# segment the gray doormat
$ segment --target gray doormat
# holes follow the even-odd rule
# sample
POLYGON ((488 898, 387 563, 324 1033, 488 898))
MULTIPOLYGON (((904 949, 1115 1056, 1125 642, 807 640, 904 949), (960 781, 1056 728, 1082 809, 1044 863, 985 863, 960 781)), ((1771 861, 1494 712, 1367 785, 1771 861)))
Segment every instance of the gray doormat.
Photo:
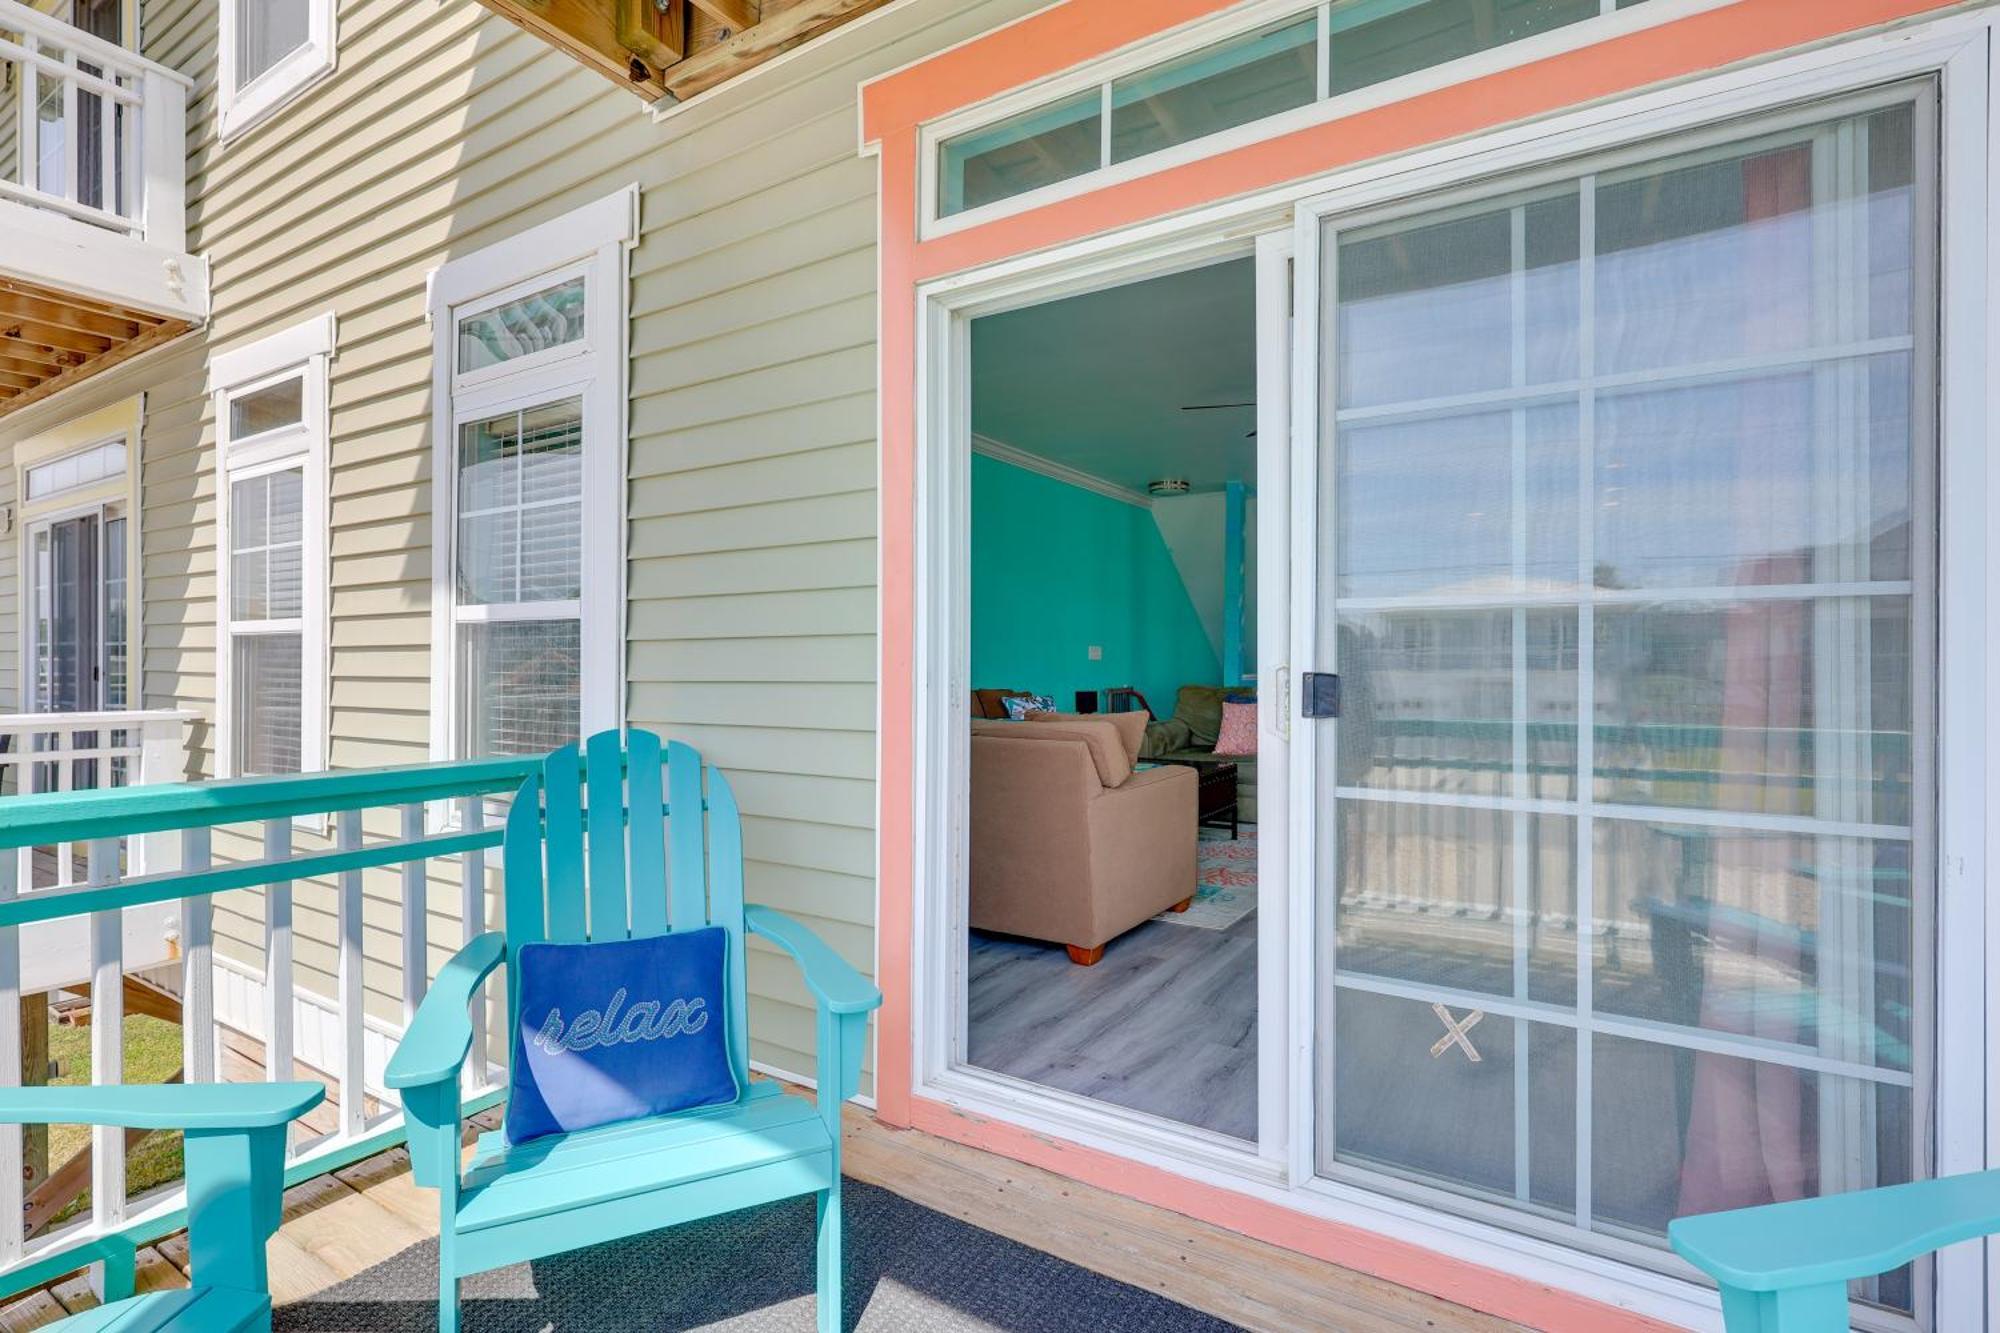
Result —
MULTIPOLYGON (((815 1326, 813 1204, 808 1196, 476 1276, 462 1283, 465 1333, 612 1333, 701 1329, 729 1333, 811 1333, 815 1326)), ((1072 1333, 1226 1333, 1232 1325, 909 1202, 886 1191, 850 1180, 845 1183, 846 1326, 860 1333, 1072 1333)), ((429 1240, 304 1302, 278 1308, 275 1333, 431 1333, 436 1318, 436 1242, 429 1240)))

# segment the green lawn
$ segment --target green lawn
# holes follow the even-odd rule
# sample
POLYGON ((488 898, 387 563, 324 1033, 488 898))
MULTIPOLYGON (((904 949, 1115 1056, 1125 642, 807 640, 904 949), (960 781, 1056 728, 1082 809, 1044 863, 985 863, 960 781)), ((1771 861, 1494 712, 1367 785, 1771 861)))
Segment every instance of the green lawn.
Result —
MULTIPOLYGON (((180 1070, 182 1059, 181 1031, 177 1025, 152 1017, 134 1015, 124 1019, 124 1083, 164 1083, 180 1070)), ((127 1156, 127 1196, 182 1178, 183 1168, 181 1135, 159 1131, 132 1149, 127 1156)), ((65 1026, 50 1022, 49 1054, 64 1072, 50 1082, 58 1086, 86 1085, 91 1081, 91 1027, 65 1026)), ((49 1159, 52 1172, 89 1143, 89 1127, 53 1124, 49 1130, 49 1159)), ((55 1219, 59 1223, 88 1209, 90 1197, 87 1189, 55 1219)))

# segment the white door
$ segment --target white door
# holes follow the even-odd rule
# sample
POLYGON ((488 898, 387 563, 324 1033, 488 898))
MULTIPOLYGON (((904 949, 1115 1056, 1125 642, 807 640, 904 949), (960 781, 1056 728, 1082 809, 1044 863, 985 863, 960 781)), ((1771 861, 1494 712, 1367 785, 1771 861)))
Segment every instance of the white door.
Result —
MULTIPOLYGON (((1924 83, 1354 214, 1308 207, 1297 230, 1311 428, 1298 434, 1315 502, 1301 506, 1297 664, 1339 676, 1339 716, 1302 723, 1295 816, 1314 883, 1314 1169, 1578 1245, 1669 1267, 1663 1230, 1675 1216, 1900 1181, 1927 1171, 1931 1022, 1936 329, 1934 93, 1924 83)), ((1895 1309, 1919 1309, 1925 1284, 1906 1269, 1856 1294, 1895 1309)))

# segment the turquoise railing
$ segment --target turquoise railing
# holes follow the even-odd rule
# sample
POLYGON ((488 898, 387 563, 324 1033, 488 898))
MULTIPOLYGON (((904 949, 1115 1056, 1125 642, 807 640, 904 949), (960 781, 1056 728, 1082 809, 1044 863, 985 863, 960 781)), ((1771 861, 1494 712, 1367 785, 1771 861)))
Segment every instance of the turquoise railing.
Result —
MULTIPOLYGON (((440 958, 486 929, 487 850, 499 846, 503 829, 487 817, 488 799, 515 790, 534 760, 507 758, 365 770, 12 796, 0 799, 0 1087, 22 1080, 22 965, 81 927, 87 938, 90 997, 92 1082, 122 1082, 126 937, 132 920, 156 921, 159 904, 174 908, 184 1077, 190 1083, 226 1079, 218 1019, 261 1038, 261 1077, 288 1078, 300 1057, 331 1084, 335 1128, 312 1138, 294 1130, 286 1174, 288 1185, 329 1172, 400 1142, 404 1129, 390 1099, 369 1074, 385 1060, 395 1024, 366 1024, 364 908, 387 898, 399 907, 401 1005, 405 1023, 423 997, 429 980, 432 867, 458 882, 458 938, 440 941, 440 958), (294 884, 303 880, 327 886, 333 900, 331 994, 299 984, 293 957, 294 884), (29 859, 8 849, 87 848, 82 881, 39 889, 22 881, 29 859), (233 913, 243 929, 262 932, 261 946, 218 951, 215 894, 243 890, 257 895, 258 908, 233 913), (237 1011, 218 1015, 218 980, 237 1011), (301 1011, 312 1028, 296 1030, 301 1011)), ((128 1200, 122 1130, 92 1130, 90 1219, 47 1236, 25 1236, 24 1130, 0 1126, 0 1290, 18 1290, 41 1276, 103 1260, 106 1238, 144 1245, 186 1225, 178 1185, 128 1200)), ((472 1111, 497 1103, 505 1080, 489 1058, 485 1025, 476 1013, 477 1044, 465 1102, 472 1111)))

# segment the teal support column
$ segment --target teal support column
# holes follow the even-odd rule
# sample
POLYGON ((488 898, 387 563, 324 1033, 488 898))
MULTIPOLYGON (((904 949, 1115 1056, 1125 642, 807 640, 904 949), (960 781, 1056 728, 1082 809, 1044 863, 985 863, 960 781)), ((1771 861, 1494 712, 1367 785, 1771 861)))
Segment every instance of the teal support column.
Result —
POLYGON ((1225 486, 1224 587, 1222 662, 1222 684, 1233 687, 1241 683, 1244 673, 1245 609, 1245 545, 1246 487, 1241 481, 1230 481, 1225 486))

